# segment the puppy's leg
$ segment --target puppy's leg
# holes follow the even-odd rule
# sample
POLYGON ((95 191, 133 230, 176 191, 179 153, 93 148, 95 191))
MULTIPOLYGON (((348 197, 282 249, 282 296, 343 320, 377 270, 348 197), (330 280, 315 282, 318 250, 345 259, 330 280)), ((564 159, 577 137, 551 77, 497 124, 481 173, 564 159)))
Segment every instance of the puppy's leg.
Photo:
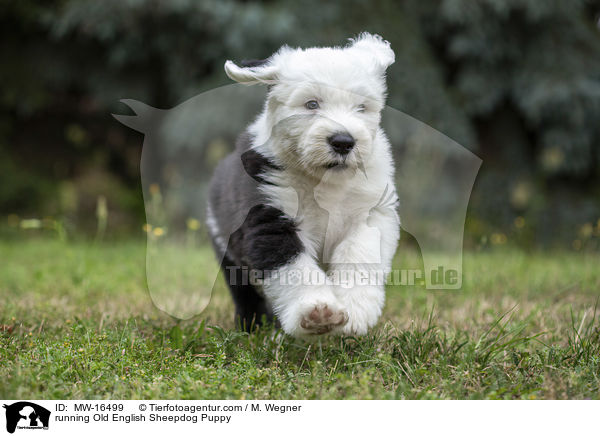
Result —
POLYGON ((348 318, 337 300, 331 283, 327 279, 326 274, 306 251, 297 233, 298 229, 293 221, 279 210, 270 206, 255 206, 250 212, 242 228, 242 250, 245 262, 254 270, 263 272, 263 292, 285 332, 295 336, 327 333, 344 325, 348 318))
POLYGON ((336 297, 331 283, 324 272, 308 254, 303 253, 275 271, 270 279, 265 281, 263 289, 268 299, 272 302, 274 311, 278 318, 284 331, 289 334, 297 337, 323 334, 338 331, 348 322, 348 315, 336 297))
POLYGON ((265 316, 268 322, 272 322, 272 314, 268 307, 264 298, 249 281, 247 270, 245 272, 225 255, 222 262, 222 270, 227 284, 230 290, 235 306, 235 322, 239 324, 241 329, 245 331, 250 331, 253 326, 261 325, 263 316, 265 316))
POLYGON ((385 299, 385 280, 391 269, 391 262, 395 252, 399 236, 399 219, 394 211, 381 212, 374 210, 369 218, 368 222, 359 223, 349 230, 348 235, 333 251, 329 273, 330 277, 335 280, 336 276, 349 279, 349 286, 341 285, 337 283, 334 289, 336 295, 349 315, 349 319, 343 328, 343 334, 360 335, 366 334, 369 328, 373 327, 381 314, 385 299))

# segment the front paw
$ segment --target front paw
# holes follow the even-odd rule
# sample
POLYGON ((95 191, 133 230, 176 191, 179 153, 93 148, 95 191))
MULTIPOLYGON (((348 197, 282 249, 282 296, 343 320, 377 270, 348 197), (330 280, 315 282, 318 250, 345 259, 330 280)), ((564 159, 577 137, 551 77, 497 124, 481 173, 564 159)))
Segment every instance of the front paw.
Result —
POLYGON ((334 332, 339 332, 341 327, 347 323, 348 319, 348 313, 339 303, 329 288, 314 293, 310 297, 305 295, 297 300, 292 302, 280 311, 279 317, 283 330, 290 335, 298 337, 304 337, 317 335, 321 335, 334 332))
POLYGON ((344 335, 356 335, 361 336, 367 334, 368 330, 375 326, 382 312, 385 298, 384 291, 376 288, 365 289, 355 288, 353 289, 340 289, 337 294, 339 300, 347 309, 349 318, 347 323, 343 327, 340 332, 344 335))
POLYGON ((347 336, 363 336, 367 334, 370 328, 374 326, 377 322, 378 317, 371 319, 362 318, 354 314, 349 316, 349 320, 344 326, 341 330, 341 334, 347 336))
POLYGON ((300 326, 310 334, 318 335, 328 333, 335 329, 344 325, 348 322, 348 314, 343 310, 330 307, 326 304, 317 304, 308 312, 304 313, 300 322, 300 326))

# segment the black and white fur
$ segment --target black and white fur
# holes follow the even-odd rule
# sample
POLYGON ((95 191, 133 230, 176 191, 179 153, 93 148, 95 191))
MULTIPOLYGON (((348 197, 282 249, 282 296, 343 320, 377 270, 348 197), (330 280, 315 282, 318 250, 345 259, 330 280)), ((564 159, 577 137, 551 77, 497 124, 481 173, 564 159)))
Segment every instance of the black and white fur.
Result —
POLYGON ((264 110, 239 138, 234 152, 221 162, 213 175, 206 221, 228 282, 231 272, 236 271, 236 283, 229 285, 236 307, 236 314, 246 328, 264 315, 275 315, 286 333, 296 336, 330 333, 339 334, 365 334, 378 320, 384 304, 384 283, 358 282, 349 287, 334 282, 335 273, 341 271, 367 275, 376 271, 389 273, 399 237, 399 220, 395 208, 397 201, 394 186, 394 168, 389 144, 380 126, 380 114, 386 101, 385 69, 394 62, 394 54, 388 43, 377 36, 364 33, 344 47, 295 49, 285 46, 265 61, 254 61, 241 67, 228 60, 224 69, 230 78, 242 84, 266 84, 270 86, 264 110), (260 284, 242 284, 241 266, 270 273, 260 284), (302 280, 281 282, 278 278, 296 275, 303 273, 302 280))

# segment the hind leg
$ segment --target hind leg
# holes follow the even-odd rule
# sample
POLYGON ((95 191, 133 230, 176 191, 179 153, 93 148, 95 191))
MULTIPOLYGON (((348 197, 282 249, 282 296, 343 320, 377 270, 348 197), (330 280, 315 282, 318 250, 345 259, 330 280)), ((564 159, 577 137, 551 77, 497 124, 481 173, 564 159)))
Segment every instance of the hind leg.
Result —
POLYGON ((254 326, 258 326, 262 324, 263 314, 269 323, 273 320, 272 314, 264 298, 258 292, 252 284, 247 283, 249 277, 244 277, 241 267, 237 266, 224 255, 222 266, 224 275, 235 305, 235 320, 237 325, 243 330, 249 332, 254 326))

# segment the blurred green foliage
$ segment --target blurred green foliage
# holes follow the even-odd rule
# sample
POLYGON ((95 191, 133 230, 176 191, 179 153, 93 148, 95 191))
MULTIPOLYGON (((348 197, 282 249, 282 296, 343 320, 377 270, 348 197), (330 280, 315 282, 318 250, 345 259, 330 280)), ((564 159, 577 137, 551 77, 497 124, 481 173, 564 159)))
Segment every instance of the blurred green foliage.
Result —
POLYGON ((506 235, 525 245, 563 243, 584 248, 588 225, 593 227, 589 238, 600 236, 600 152, 600 58, 599 1, 473 0, 354 0, 334 2, 309 1, 169 0, 53 0, 4 0, 0 5, 3 63, 0 73, 0 213, 62 216, 72 229, 95 231, 97 198, 106 196, 109 214, 108 231, 139 229, 144 210, 139 189, 140 136, 115 122, 109 113, 126 111, 117 100, 130 97, 161 108, 171 107, 203 91, 228 83, 222 68, 225 59, 264 58, 285 43, 292 46, 344 44, 346 38, 365 30, 378 33, 391 42, 398 58, 389 71, 389 104, 440 130, 484 159, 473 193, 466 231, 477 244, 486 244, 492 234, 506 235))

